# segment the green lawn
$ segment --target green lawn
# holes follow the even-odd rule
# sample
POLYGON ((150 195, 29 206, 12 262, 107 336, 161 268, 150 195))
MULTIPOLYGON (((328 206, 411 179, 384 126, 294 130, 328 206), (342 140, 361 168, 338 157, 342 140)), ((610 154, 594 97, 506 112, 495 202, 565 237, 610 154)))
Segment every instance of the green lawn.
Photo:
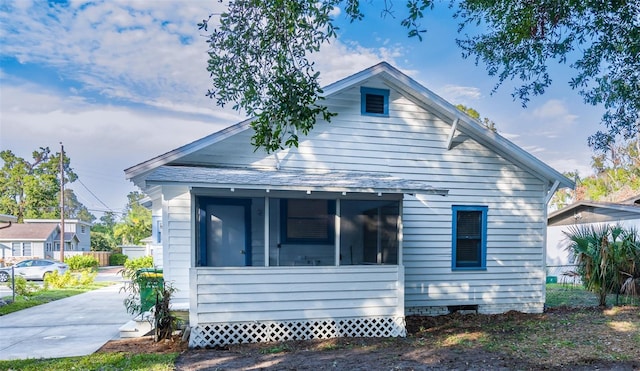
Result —
POLYGON ((26 371, 55 370, 138 370, 165 371, 174 370, 174 363, 179 353, 163 354, 138 354, 116 353, 97 353, 88 356, 80 357, 74 357, 55 359, 35 359, 4 361, 0 361, 0 370, 22 370, 26 371))
MULTIPOLYGON (((598 299, 597 295, 584 289, 582 285, 564 284, 546 284, 546 307, 553 307, 563 306, 576 307, 589 307, 598 306, 598 299)), ((626 296, 620 296, 618 299, 618 305, 640 305, 640 299, 626 296)), ((607 306, 616 305, 616 294, 611 294, 607 296, 607 306)))

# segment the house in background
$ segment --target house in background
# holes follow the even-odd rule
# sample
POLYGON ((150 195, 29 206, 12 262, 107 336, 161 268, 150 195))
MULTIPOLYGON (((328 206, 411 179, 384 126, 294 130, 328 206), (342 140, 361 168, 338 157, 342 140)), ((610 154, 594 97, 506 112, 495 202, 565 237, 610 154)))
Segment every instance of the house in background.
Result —
MULTIPOLYGON (((64 222, 65 236, 65 240, 68 245, 65 245, 65 251, 90 251, 91 249, 90 229, 92 224, 88 222, 86 222, 76 219, 65 219, 64 222), (74 238, 78 240, 74 243, 74 238)), ((25 219, 24 223, 30 224, 37 223, 55 223, 60 224, 60 219, 25 219)), ((59 251, 59 242, 55 247, 55 251, 59 251)))
POLYGON ((5 263, 14 263, 18 261, 30 258, 50 258, 55 244, 59 245, 60 233, 59 225, 55 223, 48 223, 26 224, 13 224, 10 228, 0 229, 0 245, 4 246, 1 253, 1 257, 5 263))
POLYGON ((578 226, 599 226, 604 224, 611 225, 619 224, 625 227, 634 227, 640 231, 640 194, 621 202, 616 203, 610 202, 580 201, 552 213, 548 216, 547 241, 547 255, 546 260, 549 276, 561 276, 569 274, 576 269, 566 248, 568 243, 565 233, 578 226))
MULTIPOLYGON (((60 259, 60 219, 25 219, 24 223, 13 224, 11 228, 0 229, 0 244, 4 246, 1 253, 6 262, 21 260, 32 258, 60 259)), ((65 247, 65 253, 74 254, 90 251, 90 223, 74 219, 65 220, 65 231, 64 235, 65 247)))
POLYGON ((324 88, 325 104, 338 115, 329 123, 319 121, 309 135, 301 138, 298 148, 285 149, 269 154, 252 148, 250 119, 125 170, 126 176, 148 195, 162 247, 164 278, 178 289, 172 301, 173 308, 189 310, 191 348, 242 342, 357 336, 405 336, 405 314, 436 315, 462 309, 494 314, 512 310, 542 313, 545 300, 545 253, 547 205, 557 188, 574 187, 572 182, 516 145, 488 129, 387 63, 381 63, 324 88))

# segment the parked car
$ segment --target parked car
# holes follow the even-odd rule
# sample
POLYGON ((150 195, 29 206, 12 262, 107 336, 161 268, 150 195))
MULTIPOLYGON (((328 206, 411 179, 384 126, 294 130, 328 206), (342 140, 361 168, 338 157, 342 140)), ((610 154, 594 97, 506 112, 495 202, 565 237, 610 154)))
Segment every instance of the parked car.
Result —
MULTIPOLYGON (((44 259, 31 259, 22 261, 14 265, 13 268, 16 276, 20 276, 26 279, 33 280, 44 280, 46 275, 56 271, 60 274, 64 274, 68 269, 68 265, 56 261, 44 259)), ((0 268, 0 282, 7 282, 11 277, 11 273, 12 267, 0 268)))

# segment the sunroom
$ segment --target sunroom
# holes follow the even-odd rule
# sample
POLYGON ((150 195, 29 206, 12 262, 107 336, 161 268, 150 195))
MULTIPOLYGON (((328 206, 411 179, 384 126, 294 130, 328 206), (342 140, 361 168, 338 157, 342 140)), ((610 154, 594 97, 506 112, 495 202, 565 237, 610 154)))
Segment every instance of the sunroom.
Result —
POLYGON ((161 166, 145 178, 148 185, 188 184, 190 188, 193 220, 193 264, 190 270, 190 347, 202 347, 245 342, 274 341, 352 336, 383 337, 404 336, 404 271, 402 263, 402 203, 404 194, 429 194, 446 195, 447 191, 430 187, 421 183, 377 174, 330 172, 326 173, 302 173, 248 169, 208 168, 161 166))

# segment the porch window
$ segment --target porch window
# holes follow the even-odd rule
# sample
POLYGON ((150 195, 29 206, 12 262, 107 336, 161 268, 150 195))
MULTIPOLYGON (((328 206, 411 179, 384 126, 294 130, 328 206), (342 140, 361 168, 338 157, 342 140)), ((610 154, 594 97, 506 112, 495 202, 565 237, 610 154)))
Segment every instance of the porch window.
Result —
POLYGON ((485 206, 453 206, 452 209, 452 269, 486 269, 486 246, 487 224, 487 214, 488 208, 485 206))
POLYGON ((281 209, 283 214, 281 226, 282 226, 283 243, 294 244, 334 244, 334 229, 335 201, 318 199, 281 199, 282 204, 281 209))
POLYGON ((398 264, 399 233, 398 228, 400 206, 399 201, 391 200, 380 201, 362 200, 342 200, 341 205, 341 240, 340 265, 386 264, 398 264))

